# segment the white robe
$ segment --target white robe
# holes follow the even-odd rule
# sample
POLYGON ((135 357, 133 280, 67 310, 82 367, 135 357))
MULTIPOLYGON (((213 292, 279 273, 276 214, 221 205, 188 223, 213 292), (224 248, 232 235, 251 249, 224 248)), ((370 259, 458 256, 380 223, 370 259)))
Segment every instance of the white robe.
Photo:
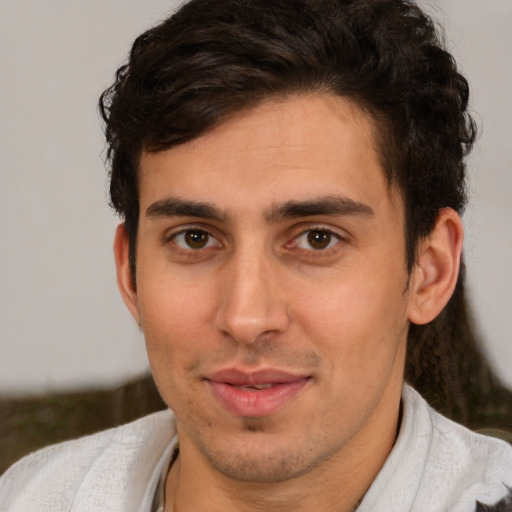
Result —
MULTIPOLYGON (((59 512, 63 511, 86 512, 150 512, 160 475, 169 462, 172 450, 177 441, 174 417, 170 411, 162 411, 120 427, 46 448, 26 457, 11 467, 0 479, 0 512, 59 512)), ((512 447, 505 442, 476 434, 434 412, 414 390, 406 385, 403 391, 403 416, 398 438, 387 460, 359 506, 358 512, 475 512, 477 500, 487 505, 493 505, 510 493, 506 486, 512 487, 512 447)))

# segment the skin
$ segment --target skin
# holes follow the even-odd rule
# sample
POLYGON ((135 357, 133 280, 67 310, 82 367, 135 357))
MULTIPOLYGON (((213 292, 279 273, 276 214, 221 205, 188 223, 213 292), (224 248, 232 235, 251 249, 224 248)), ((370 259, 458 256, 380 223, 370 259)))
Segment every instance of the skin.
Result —
POLYGON ((450 209, 441 210, 434 233, 420 244, 417 263, 409 276, 405 262, 404 207, 399 192, 389 187, 376 149, 373 120, 353 103, 337 96, 311 94, 271 100, 238 114, 198 139, 165 151, 142 154, 140 162, 140 218, 137 248, 137 289, 133 287, 128 265, 128 241, 122 224, 117 230, 115 248, 119 285, 126 304, 144 332, 150 364, 161 395, 176 415, 181 454, 169 473, 166 485, 166 510, 328 510, 349 511, 358 503, 386 460, 396 438, 409 322, 427 323, 444 307, 455 285, 462 240, 460 218, 450 209), (209 382, 213 373, 231 367, 246 373, 273 368, 306 379, 305 384, 269 414, 239 415, 226 408, 209 382))

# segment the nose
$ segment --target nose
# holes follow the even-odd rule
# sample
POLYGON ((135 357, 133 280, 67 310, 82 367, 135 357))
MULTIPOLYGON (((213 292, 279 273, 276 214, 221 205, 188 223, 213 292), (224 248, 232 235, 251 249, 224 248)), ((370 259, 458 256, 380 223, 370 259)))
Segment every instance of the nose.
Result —
POLYGON ((269 335, 284 332, 287 328, 289 321, 286 296, 279 280, 277 262, 272 263, 271 258, 248 250, 246 253, 233 256, 226 269, 225 278, 217 307, 215 320, 217 328, 224 334, 240 343, 247 344, 252 344, 269 335))

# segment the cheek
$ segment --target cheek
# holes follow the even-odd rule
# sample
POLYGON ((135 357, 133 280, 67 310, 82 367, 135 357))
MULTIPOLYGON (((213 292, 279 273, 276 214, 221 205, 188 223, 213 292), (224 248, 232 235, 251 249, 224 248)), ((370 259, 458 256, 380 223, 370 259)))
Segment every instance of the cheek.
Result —
POLYGON ((184 342, 197 334, 200 328, 209 317, 211 308, 208 299, 210 295, 203 284, 198 284, 198 280, 185 280, 176 275, 172 275, 166 278, 160 277, 166 274, 165 270, 152 276, 144 276, 138 289, 138 301, 141 320, 141 325, 146 336, 161 338, 167 338, 174 343, 184 342))
POLYGON ((407 302, 401 279, 389 280, 386 272, 374 272, 371 279, 358 278, 337 280, 316 294, 300 294, 295 304, 300 311, 297 315, 300 319, 301 328, 306 332, 306 336, 315 341, 318 349, 324 352, 325 357, 331 360, 333 366, 342 366, 341 372, 353 374, 360 372, 379 371, 386 359, 391 364, 400 343, 405 340, 407 328, 407 302))
POLYGON ((211 340, 211 336, 205 336, 204 330, 211 315, 209 306, 202 291, 195 287, 183 288, 179 282, 167 283, 147 280, 138 290, 139 308, 142 328, 146 342, 148 357, 155 379, 160 390, 173 388, 183 381, 182 377, 187 371, 187 367, 193 366, 199 355, 204 348, 201 344, 201 340, 211 340))

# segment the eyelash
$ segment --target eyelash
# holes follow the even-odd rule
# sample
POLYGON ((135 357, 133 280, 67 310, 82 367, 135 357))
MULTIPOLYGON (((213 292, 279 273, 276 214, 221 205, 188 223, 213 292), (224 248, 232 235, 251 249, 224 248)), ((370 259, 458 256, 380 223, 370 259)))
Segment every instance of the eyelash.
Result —
POLYGON ((205 255, 216 249, 222 247, 222 243, 218 241, 218 237, 214 236, 209 230, 199 226, 188 226, 190 227, 185 227, 176 232, 166 235, 163 241, 165 245, 170 245, 174 253, 179 257, 183 257, 189 260, 196 258, 201 259, 205 257, 205 255), (186 235, 193 233, 206 235, 207 239, 204 247, 195 248, 191 247, 185 240, 186 235), (180 238, 182 239, 180 244, 180 238))
POLYGON ((287 246, 319 256, 330 254, 340 243, 344 241, 343 237, 332 230, 324 227, 318 226, 320 227, 312 227, 303 231, 293 238, 293 239, 287 246), (327 237, 326 245, 323 247, 314 247, 311 245, 315 242, 324 243, 323 237, 327 237), (300 247, 301 240, 310 246, 308 247, 310 248, 300 247), (312 237, 316 235, 321 235, 316 241, 312 237))
MULTIPOLYGON (((313 226, 302 230, 287 243, 284 246, 286 250, 296 250, 311 257, 319 257, 326 256, 336 250, 337 246, 341 243, 345 241, 345 238, 331 229, 321 226, 313 226), (315 233, 328 238, 327 243, 325 247, 312 247, 310 238, 315 233), (301 240, 309 244, 309 248, 304 247, 300 247, 301 240)), ((164 243, 172 243, 177 251, 187 255, 199 256, 207 250, 222 247, 222 242, 207 229, 201 227, 191 226, 182 229, 165 237, 164 243), (181 237, 186 238, 187 234, 192 236, 194 235, 206 235, 207 239, 204 246, 193 248, 187 241, 183 240, 181 245, 176 241, 181 237)))

